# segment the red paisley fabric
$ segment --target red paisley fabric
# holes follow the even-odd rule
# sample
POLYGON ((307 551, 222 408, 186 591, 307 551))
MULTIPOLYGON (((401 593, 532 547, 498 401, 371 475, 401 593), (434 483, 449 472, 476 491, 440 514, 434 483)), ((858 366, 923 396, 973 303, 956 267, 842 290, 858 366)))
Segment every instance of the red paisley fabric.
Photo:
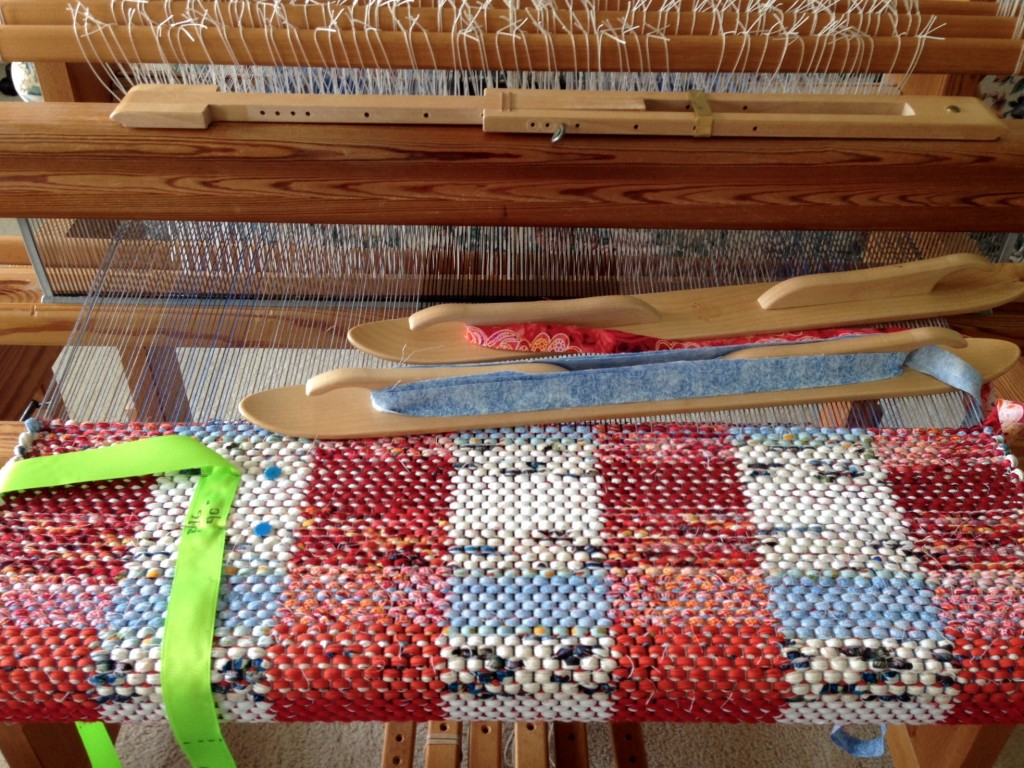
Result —
POLYGON ((841 337, 899 331, 905 328, 848 328, 809 330, 713 339, 675 340, 644 336, 616 330, 587 328, 567 325, 536 323, 524 323, 505 326, 466 326, 466 338, 470 343, 497 350, 552 354, 606 354, 749 344, 827 340, 841 337))

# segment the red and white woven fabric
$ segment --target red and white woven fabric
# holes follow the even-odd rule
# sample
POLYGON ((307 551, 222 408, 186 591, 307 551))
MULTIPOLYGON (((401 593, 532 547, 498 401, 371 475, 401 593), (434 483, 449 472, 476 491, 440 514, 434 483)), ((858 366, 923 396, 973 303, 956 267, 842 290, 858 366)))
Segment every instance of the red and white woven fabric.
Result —
MULTIPOLYGON (((996 428, 855 430, 667 424, 579 424, 388 439, 317 442, 284 438, 238 422, 194 426, 36 423, 21 445, 23 455, 47 455, 175 432, 193 436, 240 466, 244 476, 230 519, 210 685, 224 719, 245 721, 515 719, 759 722, 1024 722, 1024 483, 996 428)), ((181 524, 195 477, 180 474, 7 496, 0 508, 0 718, 13 721, 163 720, 158 677, 162 628, 181 524)))

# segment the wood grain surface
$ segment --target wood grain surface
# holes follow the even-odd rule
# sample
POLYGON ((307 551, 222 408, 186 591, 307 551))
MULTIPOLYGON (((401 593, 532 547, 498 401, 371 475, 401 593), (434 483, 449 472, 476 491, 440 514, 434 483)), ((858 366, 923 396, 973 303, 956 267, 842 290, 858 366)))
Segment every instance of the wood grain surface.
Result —
POLYGON ((26 346, 0 346, 0 369, 6 377, 0 390, 0 420, 19 419, 31 400, 41 401, 52 376, 52 368, 63 347, 57 346, 26 346))
POLYGON ((72 217, 420 224, 586 226, 700 228, 869 229, 967 231, 1015 231, 1024 213, 1024 125, 1011 122, 1006 137, 993 142, 795 139, 669 139, 649 137, 574 137, 555 144, 540 136, 485 134, 473 127, 273 125, 217 124, 204 131, 131 130, 112 123, 103 104, 0 104, 0 139, 6 151, 0 174, 7 215, 72 217))
POLYGON ((380 768, 412 768, 415 758, 416 722, 390 722, 386 724, 383 740, 380 768))
MULTIPOLYGON (((449 32, 467 20, 463 10, 432 3, 422 3, 352 9, 349 14, 338 13, 338 8, 325 5, 285 5, 275 9, 225 7, 214 0, 164 0, 154 8, 146 8, 145 22, 154 27, 205 14, 212 19, 228 20, 235 28, 262 28, 287 19, 287 25, 296 29, 315 29, 328 26, 338 30, 360 29, 370 18, 378 31, 403 31, 413 25, 416 30, 449 32)), ((665 30, 684 30, 694 35, 720 34, 721 29, 735 29, 751 23, 749 8, 738 13, 731 9, 744 7, 738 2, 726 12, 693 11, 693 4, 648 3, 631 11, 630 18, 639 24, 657 24, 665 30)), ((1015 22, 1010 16, 997 16, 980 3, 966 3, 963 8, 946 14, 946 8, 936 7, 935 23, 942 25, 943 37, 1011 37, 1015 22)), ((593 25, 622 23, 622 10, 546 8, 539 14, 524 14, 518 19, 520 32, 535 33, 549 31, 555 36, 574 25, 585 30, 588 21, 593 25)), ((5 24, 12 26, 73 25, 75 7, 44 0, 4 0, 0 5, 5 24)), ((881 7, 875 9, 865 8, 848 21, 875 35, 918 34, 924 26, 918 13, 894 14, 881 7)), ((795 12, 785 3, 773 3, 772 22, 785 25, 787 32, 808 34, 833 21, 844 4, 832 2, 828 12, 795 12)), ((125 5, 97 2, 81 2, 78 8, 87 8, 91 22, 119 26, 142 23, 125 5)), ((485 29, 500 30, 508 26, 509 12, 500 8, 475 8, 471 19, 485 29)), ((922 14, 932 14, 927 1, 913 7, 922 14)))

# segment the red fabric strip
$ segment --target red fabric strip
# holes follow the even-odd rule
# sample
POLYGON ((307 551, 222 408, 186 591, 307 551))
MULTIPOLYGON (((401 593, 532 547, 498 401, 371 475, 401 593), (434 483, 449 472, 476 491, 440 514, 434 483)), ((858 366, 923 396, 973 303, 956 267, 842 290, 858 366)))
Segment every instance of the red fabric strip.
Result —
POLYGON ((832 339, 841 337, 899 331, 905 328, 847 328, 808 330, 711 339, 687 340, 662 339, 616 330, 538 323, 525 323, 505 326, 466 326, 466 338, 470 343, 497 350, 553 354, 606 354, 749 344, 793 342, 832 339))

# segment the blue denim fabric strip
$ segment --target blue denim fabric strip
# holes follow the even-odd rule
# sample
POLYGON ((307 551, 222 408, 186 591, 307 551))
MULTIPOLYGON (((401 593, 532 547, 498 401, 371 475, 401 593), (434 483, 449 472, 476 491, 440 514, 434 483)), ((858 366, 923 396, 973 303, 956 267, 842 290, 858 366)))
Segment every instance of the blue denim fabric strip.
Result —
POLYGON ((972 366, 949 350, 935 346, 927 346, 914 351, 908 355, 906 366, 931 376, 954 388, 962 391, 971 396, 964 424, 975 424, 981 422, 983 415, 982 411, 981 392, 984 381, 980 373, 972 366))
MULTIPOLYGON (((373 406, 381 411, 416 416, 451 416, 551 410, 594 405, 695 398, 860 383, 899 376, 906 364, 976 396, 980 388, 980 376, 957 356, 938 348, 923 348, 910 354, 899 352, 742 360, 706 359, 709 349, 675 350, 668 352, 567 358, 558 362, 583 369, 562 373, 528 374, 507 372, 405 383, 372 393, 373 406), (616 367, 600 366, 606 359, 616 367)), ((711 350, 714 357, 734 348, 711 350)))
POLYGON ((902 372, 907 353, 874 353, 868 354, 746 360, 696 360, 540 374, 505 372, 456 378, 412 382, 376 391, 372 395, 374 406, 381 411, 417 416, 450 416, 550 410, 597 405, 694 398, 856 383, 894 377, 902 372))
POLYGON ((852 756, 860 758, 876 758, 881 757, 885 754, 886 746, 885 740, 887 728, 883 723, 879 736, 867 739, 858 738, 842 730, 842 725, 835 725, 830 735, 831 741, 852 756))

